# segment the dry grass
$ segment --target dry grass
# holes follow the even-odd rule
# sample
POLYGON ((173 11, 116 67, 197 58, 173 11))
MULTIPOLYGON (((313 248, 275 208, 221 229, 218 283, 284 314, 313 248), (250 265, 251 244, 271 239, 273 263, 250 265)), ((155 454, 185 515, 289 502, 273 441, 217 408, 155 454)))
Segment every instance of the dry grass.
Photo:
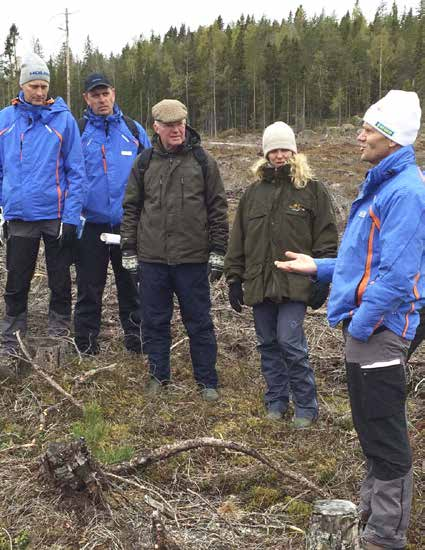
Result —
MULTIPOLYGON (((292 481, 284 479, 251 458, 235 452, 207 449, 192 451, 151 466, 129 479, 111 479, 111 490, 105 494, 107 507, 95 505, 82 494, 80 499, 61 496, 39 477, 38 459, 49 442, 68 439, 83 432, 92 441, 95 455, 109 462, 172 442, 208 436, 237 441, 251 446, 288 469, 303 475, 331 493, 336 498, 346 498, 355 502, 363 472, 362 455, 351 423, 343 370, 342 335, 328 327, 324 309, 307 315, 306 328, 312 362, 317 376, 320 405, 320 420, 310 431, 296 432, 290 426, 290 414, 282 423, 270 423, 265 419, 262 401, 263 387, 250 308, 245 308, 241 315, 234 313, 227 304, 225 283, 221 280, 213 289, 213 312, 219 344, 218 364, 222 399, 217 405, 207 405, 201 401, 194 386, 188 346, 177 309, 173 321, 173 341, 177 343, 172 352, 173 384, 154 401, 147 401, 141 392, 147 376, 146 361, 124 351, 118 325, 116 301, 112 278, 105 292, 101 356, 84 360, 74 355, 53 377, 87 407, 84 419, 34 372, 16 383, 3 383, 0 387, 0 550, 11 548, 51 549, 152 549, 150 529, 152 511, 159 510, 169 533, 182 549, 301 549, 314 495, 292 481), (81 375, 92 369, 111 366, 81 383, 75 383, 81 375), (40 422, 40 413, 56 403, 45 419, 40 422)), ((412 443, 415 453, 416 492, 410 534, 409 550, 424 548, 425 451, 423 437, 425 425, 424 395, 425 357, 420 350, 411 364, 409 413, 412 443)), ((341 195, 341 204, 347 203, 360 176, 351 144, 318 142, 308 145, 307 151, 318 174, 326 179, 337 169, 338 180, 330 186, 341 195), (347 178, 354 180, 347 195, 341 185, 347 178)), ((210 147, 223 166, 225 178, 233 183, 229 194, 233 207, 237 201, 239 188, 244 186, 243 176, 257 149, 257 144, 251 149, 210 147)), ((31 292, 31 332, 42 336, 47 302, 45 273, 41 263, 31 292)))

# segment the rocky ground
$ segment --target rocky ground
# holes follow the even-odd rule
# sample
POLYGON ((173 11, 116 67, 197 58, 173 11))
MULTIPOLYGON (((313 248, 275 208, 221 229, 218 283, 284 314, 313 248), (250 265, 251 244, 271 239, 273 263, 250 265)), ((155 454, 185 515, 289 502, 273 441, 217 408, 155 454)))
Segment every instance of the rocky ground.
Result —
MULTIPOLYGON (((213 310, 219 344, 219 368, 222 400, 213 406, 201 402, 193 384, 188 346, 177 309, 173 320, 172 385, 158 398, 149 402, 141 392, 147 376, 145 361, 123 350, 112 278, 105 292, 101 355, 86 360, 71 352, 60 368, 42 364, 56 382, 83 406, 83 413, 33 369, 18 381, 0 384, 0 550, 12 548, 57 549, 153 549, 151 527, 153 511, 158 511, 168 536, 180 549, 302 549, 313 502, 323 494, 356 502, 364 465, 350 416, 345 386, 341 332, 328 328, 324 308, 307 314, 306 331, 319 388, 320 419, 311 430, 296 433, 290 426, 291 414, 280 423, 271 423, 264 418, 263 391, 251 312, 247 307, 238 315, 227 304, 225 283, 221 281, 212 288, 213 310), (113 472, 114 465, 171 443, 208 437, 245 444, 279 465, 279 471, 249 455, 230 449, 200 447, 114 478, 111 473, 102 492, 81 490, 72 496, 49 484, 39 471, 39 459, 52 441, 68 441, 82 435, 104 471, 113 472), (301 475, 315 485, 309 485, 292 474, 301 475)), ((318 177, 329 185, 342 229, 347 210, 366 167, 358 161, 354 132, 332 135, 310 133, 299 136, 300 149, 308 155, 318 177)), ((412 359, 409 369, 409 413, 411 437, 415 455, 415 476, 416 490, 408 549, 425 549, 425 452, 424 443, 425 347, 412 359)), ((246 172, 260 151, 260 135, 229 135, 205 143, 219 162, 227 188, 232 215, 243 188, 251 181, 246 172)), ((31 330, 34 348, 43 346, 46 323, 47 294, 45 269, 40 261, 31 289, 31 330)), ((420 142, 417 156, 425 167, 425 147, 420 142)), ((5 277, 4 260, 0 265, 2 285, 5 277)), ((171 540, 161 548, 173 548, 171 540)))

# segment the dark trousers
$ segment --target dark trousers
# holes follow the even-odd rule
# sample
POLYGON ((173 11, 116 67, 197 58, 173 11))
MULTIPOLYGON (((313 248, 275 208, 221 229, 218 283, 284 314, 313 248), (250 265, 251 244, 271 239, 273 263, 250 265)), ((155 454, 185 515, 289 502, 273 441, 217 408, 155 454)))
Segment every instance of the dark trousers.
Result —
POLYGON ((406 389, 404 363, 408 344, 406 340, 385 329, 372 335, 367 342, 360 342, 347 335, 346 346, 346 367, 348 388, 353 421, 363 452, 367 460, 368 472, 360 490, 360 512, 367 522, 363 535, 365 539, 378 545, 391 548, 402 548, 406 543, 406 534, 409 521, 412 496, 412 454, 409 442, 405 407, 406 399, 406 389))
POLYGON ((318 415, 318 406, 314 373, 309 364, 307 344, 304 333, 303 325, 306 307, 302 302, 289 301, 282 303, 275 303, 268 300, 253 306, 255 327, 258 344, 257 348, 260 352, 262 372, 267 385, 267 390, 265 396, 265 404, 268 409, 283 412, 288 408, 289 399, 291 393, 295 409, 295 416, 315 419, 318 415))
MULTIPOLYGON (((7 278, 4 297, 6 308, 6 314, 2 328, 2 337, 4 348, 9 349, 16 349, 17 341, 14 332, 19 329, 23 336, 26 331, 26 318, 30 285, 35 270, 40 244, 40 237, 30 237, 16 236, 12 234, 7 241, 6 256, 7 278)), ((71 313, 71 289, 70 266, 72 262, 72 251, 68 248, 61 248, 57 236, 44 233, 41 234, 44 242, 48 284, 50 290, 49 311, 49 334, 58 335, 69 328, 71 313)))
POLYGON ((190 340, 190 350, 195 380, 200 386, 216 388, 218 382, 216 368, 217 347, 213 324, 210 312, 211 305, 206 263, 170 265, 155 263, 140 262, 141 276, 141 289, 144 349, 148 356, 151 375, 163 382, 170 380, 170 351, 171 339, 170 324, 173 312, 173 295, 177 295, 183 322, 190 340))
POLYGON ((136 284, 127 270, 122 267, 122 255, 119 245, 107 245, 100 240, 100 235, 105 232, 119 234, 119 226, 112 227, 108 224, 95 224, 86 222, 82 238, 78 241, 76 249, 76 267, 78 292, 74 315, 75 338, 77 346, 82 352, 86 351, 91 352, 97 350, 97 339, 100 331, 103 294, 106 282, 109 262, 111 262, 114 273, 118 299, 120 320, 125 336, 125 344, 128 350, 141 352, 140 301, 136 284))

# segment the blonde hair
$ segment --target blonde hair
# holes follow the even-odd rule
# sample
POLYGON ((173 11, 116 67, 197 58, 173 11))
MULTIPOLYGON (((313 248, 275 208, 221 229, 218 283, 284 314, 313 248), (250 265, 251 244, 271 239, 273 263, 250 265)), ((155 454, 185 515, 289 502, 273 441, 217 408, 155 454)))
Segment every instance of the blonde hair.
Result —
MULTIPOLYGON (((289 158, 287 162, 290 166, 290 174, 293 184, 296 189, 301 189, 306 187, 309 180, 313 179, 314 174, 308 163, 307 158, 304 154, 298 153, 289 158)), ((262 178, 265 167, 271 165, 267 159, 261 158, 252 166, 251 171, 255 177, 262 178)))

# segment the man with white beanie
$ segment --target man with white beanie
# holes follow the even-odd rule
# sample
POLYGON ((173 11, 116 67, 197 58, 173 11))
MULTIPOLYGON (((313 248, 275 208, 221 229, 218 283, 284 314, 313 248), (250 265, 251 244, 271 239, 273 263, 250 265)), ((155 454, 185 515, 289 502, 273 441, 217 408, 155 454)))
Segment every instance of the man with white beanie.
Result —
POLYGON ((50 294, 48 321, 48 334, 54 336, 69 334, 71 314, 71 289, 70 266, 72 262, 72 247, 79 222, 86 182, 83 156, 77 123, 62 98, 48 98, 50 75, 46 63, 34 52, 23 58, 20 79, 20 92, 11 105, 0 112, 0 203, 7 226, 7 277, 5 293, 6 314, 1 327, 1 363, 0 376, 13 375, 13 358, 19 350, 16 333, 25 336, 27 328, 27 304, 30 285, 35 269, 40 242, 43 237, 50 294))
POLYGON ((412 456, 408 435, 405 407, 406 395, 405 364, 409 343, 414 337, 419 318, 417 310, 424 306, 425 284, 425 187, 422 173, 416 163, 413 145, 420 127, 421 110, 417 93, 393 90, 368 109, 363 119, 363 127, 358 137, 362 159, 372 165, 352 206, 337 258, 316 259, 306 255, 287 252, 288 261, 275 263, 283 270, 314 276, 319 280, 333 283, 328 305, 328 318, 331 325, 343 324, 345 339, 345 354, 348 388, 354 424, 367 463, 368 473, 361 486, 359 511, 363 525, 362 543, 365 550, 398 549, 405 548, 412 498, 412 456))

